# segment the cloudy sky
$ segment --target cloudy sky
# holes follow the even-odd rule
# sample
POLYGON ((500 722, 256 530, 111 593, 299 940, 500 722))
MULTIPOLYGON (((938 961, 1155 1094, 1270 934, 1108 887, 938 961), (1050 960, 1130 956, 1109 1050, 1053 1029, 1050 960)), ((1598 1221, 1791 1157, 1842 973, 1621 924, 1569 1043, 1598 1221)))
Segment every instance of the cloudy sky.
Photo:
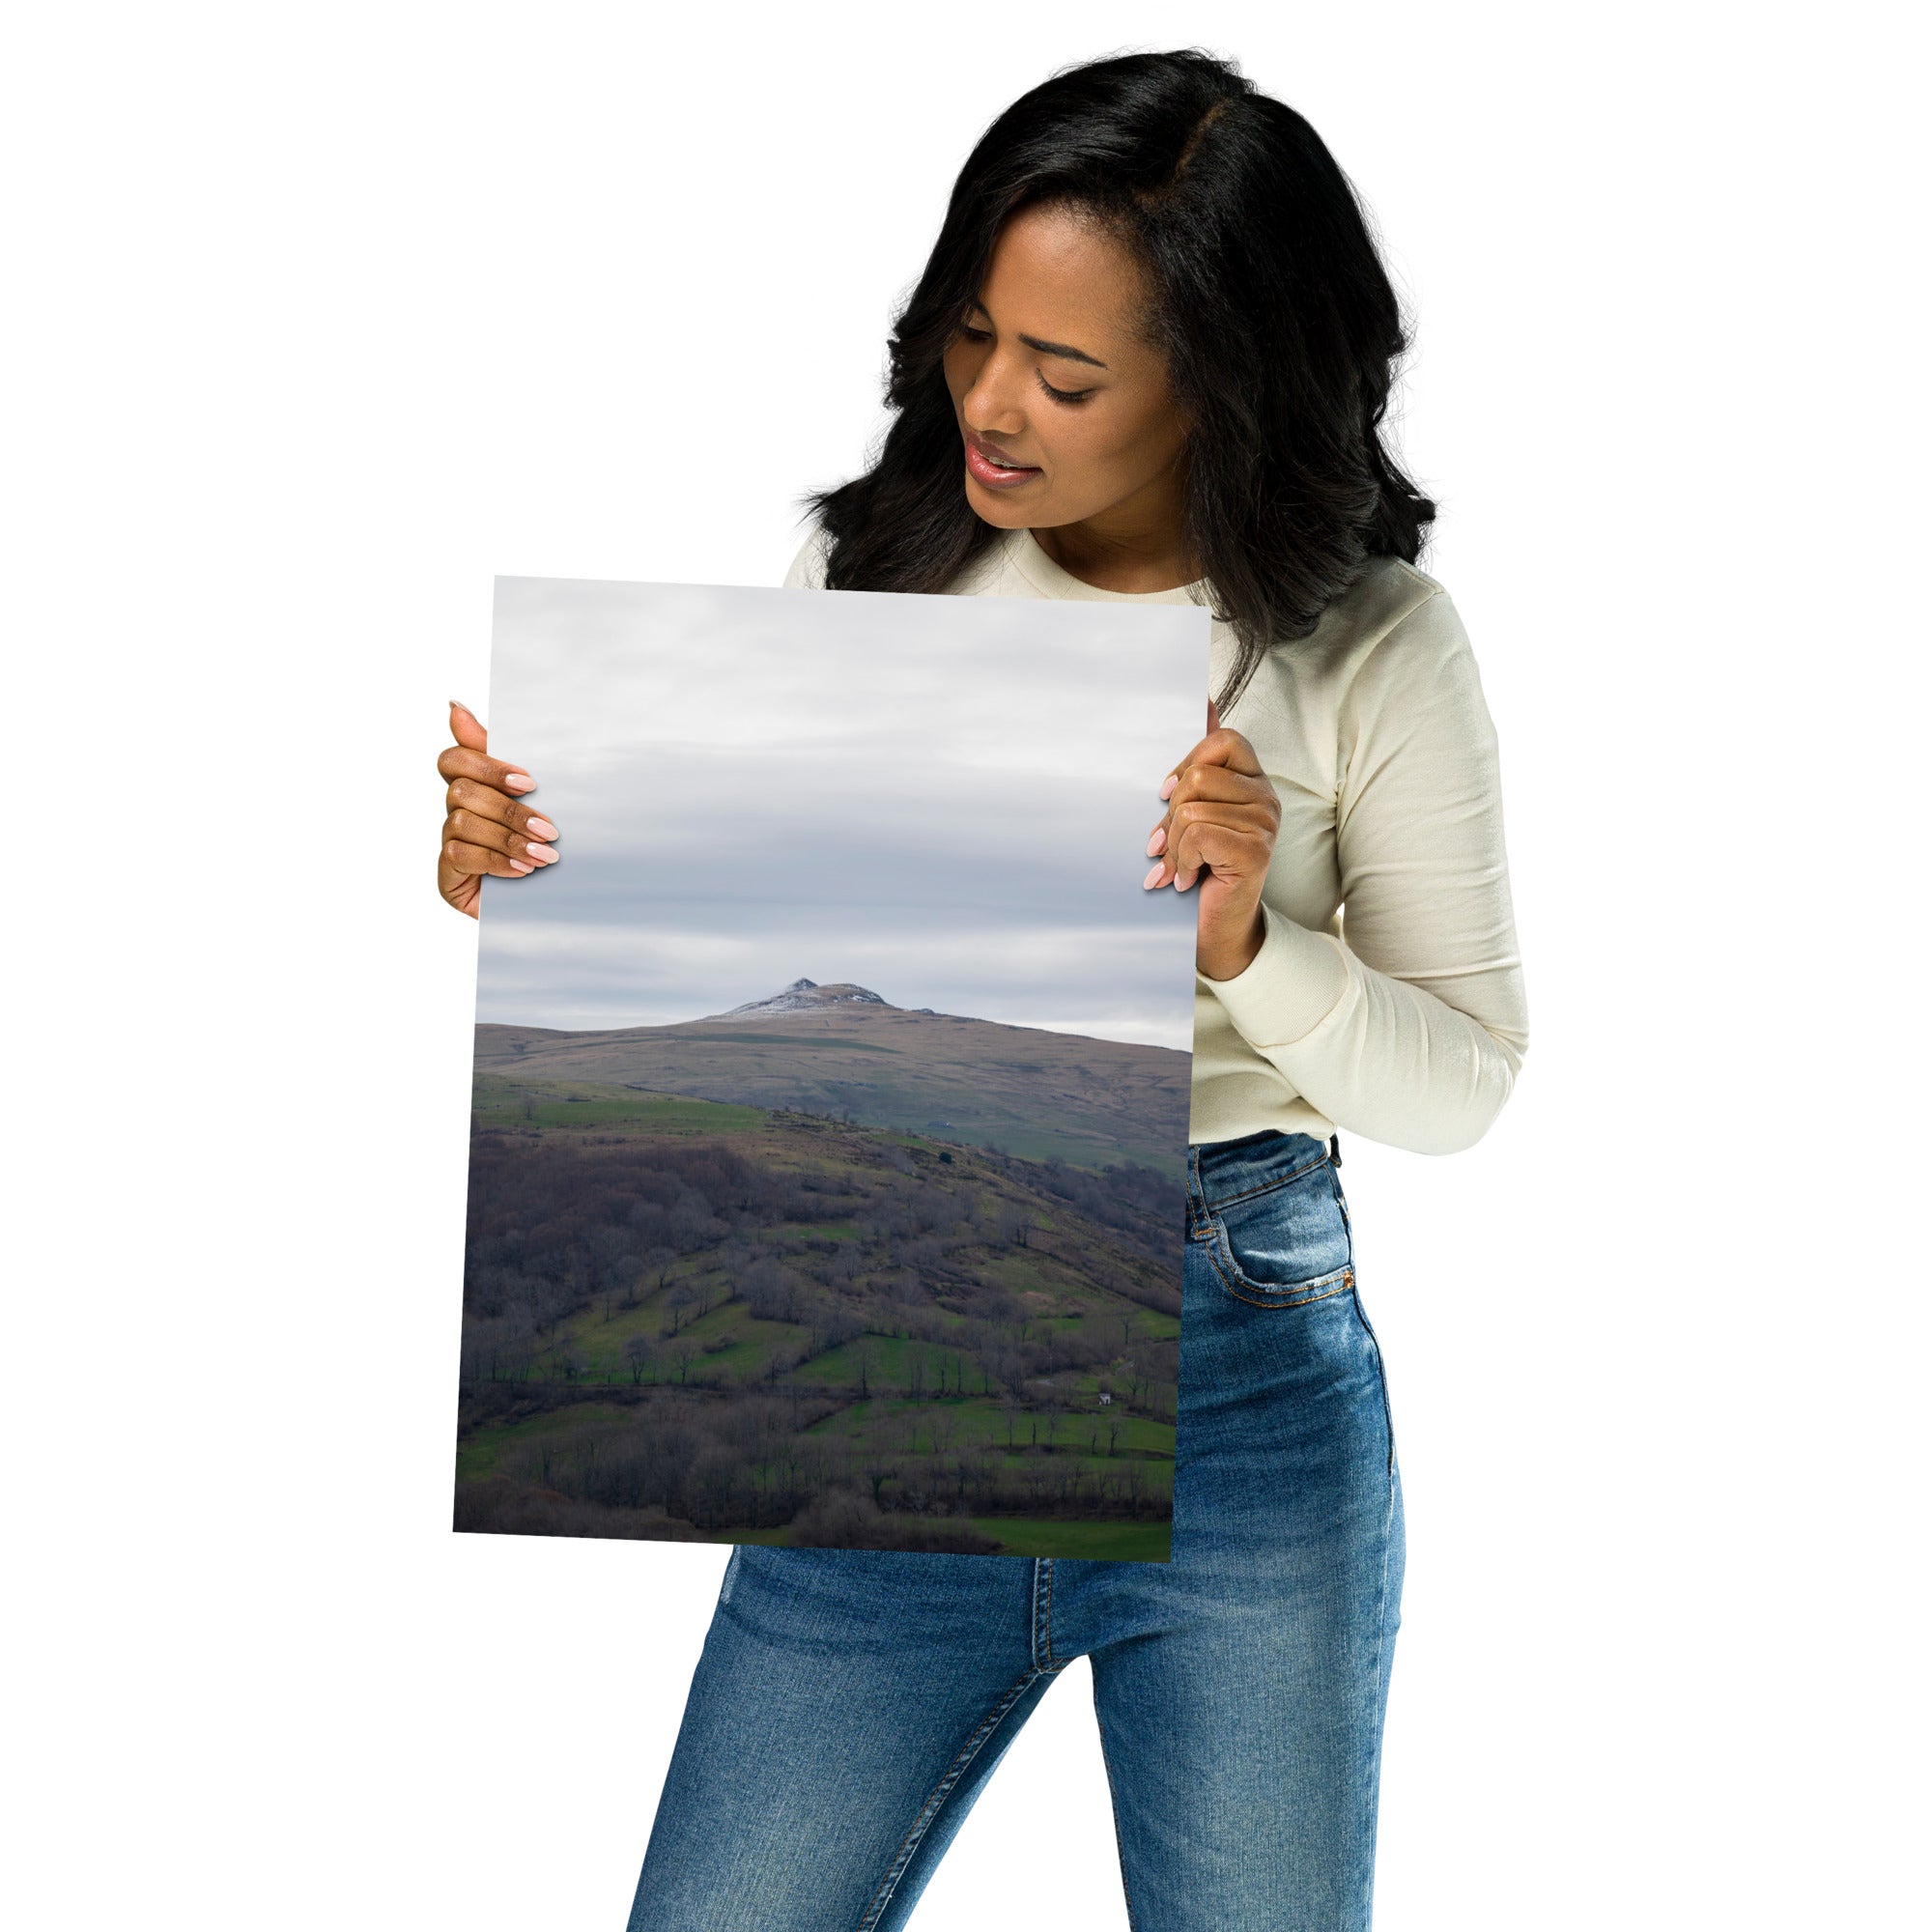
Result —
POLYGON ((796 979, 857 981, 895 1005, 1187 1049, 1193 1010, 1193 896, 1142 891, 1161 780, 1204 730, 1208 615, 1201 608, 526 579, 497 580, 490 725, 492 753, 526 766, 539 781, 532 801, 561 828, 559 863, 523 880, 485 882, 477 1017, 578 1030, 696 1019, 773 993, 796 979))

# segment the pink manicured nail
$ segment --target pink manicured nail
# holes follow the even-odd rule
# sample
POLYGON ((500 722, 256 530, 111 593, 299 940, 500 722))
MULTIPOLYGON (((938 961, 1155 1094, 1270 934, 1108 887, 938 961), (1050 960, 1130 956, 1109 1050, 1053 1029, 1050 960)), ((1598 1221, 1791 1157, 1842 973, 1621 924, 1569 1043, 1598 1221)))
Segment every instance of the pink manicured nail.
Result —
POLYGON ((1144 890, 1154 886, 1161 878, 1166 868, 1164 863, 1154 866, 1144 880, 1144 890))
POLYGON ((526 844, 526 853, 532 859, 544 864, 554 863, 559 857, 554 849, 545 844, 530 842, 526 844))
POLYGON ((503 783, 506 789, 520 792, 535 788, 535 781, 526 774, 519 772, 505 773, 503 783))
POLYGON ((536 869, 533 866, 511 858, 509 863, 514 872, 520 874, 526 874, 536 869))
POLYGON ((1175 880, 1175 889, 1179 892, 1185 892, 1191 888, 1199 874, 1194 873, 1183 876, 1178 873, 1175 880))
POLYGON ((1178 775, 1170 775, 1162 783, 1159 793, 1160 798, 1164 800, 1169 799, 1178 785, 1179 780, 1178 775))
POLYGON ((531 816, 526 822, 526 830, 534 838, 547 840, 554 838, 557 835, 556 828, 548 821, 538 816, 531 816))
POLYGON ((1166 844, 1166 831, 1164 827, 1157 827, 1151 836, 1146 849, 1149 856, 1152 856, 1161 852, 1166 844))

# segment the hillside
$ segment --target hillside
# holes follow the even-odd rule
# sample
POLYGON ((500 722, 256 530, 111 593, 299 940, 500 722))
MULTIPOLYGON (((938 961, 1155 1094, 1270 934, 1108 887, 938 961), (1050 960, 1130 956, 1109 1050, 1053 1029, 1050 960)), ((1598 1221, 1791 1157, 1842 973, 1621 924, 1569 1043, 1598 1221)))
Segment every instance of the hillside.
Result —
POLYGON ((614 1086, 481 1075, 476 1083, 455 1521, 469 1530, 1165 1559, 1170 1529, 1183 1208, 1179 1186, 1143 1166, 1094 1172, 812 1117, 614 1086))
POLYGON ((1179 1177, 1184 1164, 1191 1062, 1186 1053, 895 1007, 862 986, 797 981, 773 996, 709 1018, 664 1026, 581 1032, 489 1024, 476 1027, 476 1072, 513 1081, 574 1082, 841 1118, 868 1126, 916 1130, 1036 1159, 1055 1157, 1093 1169, 1128 1161, 1179 1177))

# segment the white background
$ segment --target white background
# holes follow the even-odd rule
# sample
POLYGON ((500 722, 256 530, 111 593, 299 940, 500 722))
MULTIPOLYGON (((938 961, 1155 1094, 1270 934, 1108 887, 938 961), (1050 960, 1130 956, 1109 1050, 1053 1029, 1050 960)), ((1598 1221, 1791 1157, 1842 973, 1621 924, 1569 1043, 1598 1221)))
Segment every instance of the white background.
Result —
MULTIPOLYGON (((492 573, 776 583, 794 552, 796 494, 851 473, 872 430, 888 313, 922 263, 956 165, 992 113, 1057 65, 1123 45, 1210 44, 1311 117, 1374 208, 1420 331, 1403 425, 1409 464, 1445 505, 1429 565, 1458 599, 1498 723, 1533 1040, 1519 1093, 1478 1150, 1437 1160, 1343 1140, 1365 1293, 1388 1355, 1411 1540, 1388 1738, 1377 1924, 1385 1931, 1904 1924, 1923 1725, 1918 1436, 1923 1272, 1912 1212, 1925 1069, 1917 781, 1923 706, 1921 330, 1906 14, 1851 6, 821 8, 351 5, 20 9, 0 56, 6 233, 8 774, 15 800, 8 1441, 14 1922, 26 1926, 619 1928, 725 1550, 452 1536, 447 1529, 473 933, 432 891, 444 697, 484 705, 492 573)), ((1084 1667, 1058 1684, 965 1828, 917 1917, 923 1932, 1003 1919, 1124 1925, 1084 1667)))

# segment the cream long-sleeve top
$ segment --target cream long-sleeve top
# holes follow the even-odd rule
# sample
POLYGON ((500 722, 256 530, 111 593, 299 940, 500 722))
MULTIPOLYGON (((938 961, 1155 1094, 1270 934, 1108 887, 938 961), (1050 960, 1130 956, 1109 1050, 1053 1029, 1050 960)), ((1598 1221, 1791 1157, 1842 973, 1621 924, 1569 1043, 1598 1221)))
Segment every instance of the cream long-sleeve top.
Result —
MULTIPOLYGON (((1246 970, 1224 981, 1197 975, 1189 1142, 1217 1142, 1270 1129, 1326 1137, 1338 1127, 1421 1153, 1457 1152, 1482 1137, 1508 1097, 1527 1047, 1527 1011, 1506 864, 1497 742, 1469 640, 1444 586, 1406 562, 1382 556, 1326 609, 1310 638, 1272 649, 1221 721, 1247 737, 1281 801, 1281 823, 1262 899, 1264 943, 1246 970)), ((1141 594, 1099 590, 1058 567, 1027 529, 1007 532, 948 587, 948 593, 1164 604, 1198 601, 1202 585, 1141 594)), ((823 588, 826 537, 814 530, 784 579, 787 587, 823 588)), ((1229 626, 1210 623, 1210 687, 1218 692, 1233 666, 1236 642, 1229 626)))

